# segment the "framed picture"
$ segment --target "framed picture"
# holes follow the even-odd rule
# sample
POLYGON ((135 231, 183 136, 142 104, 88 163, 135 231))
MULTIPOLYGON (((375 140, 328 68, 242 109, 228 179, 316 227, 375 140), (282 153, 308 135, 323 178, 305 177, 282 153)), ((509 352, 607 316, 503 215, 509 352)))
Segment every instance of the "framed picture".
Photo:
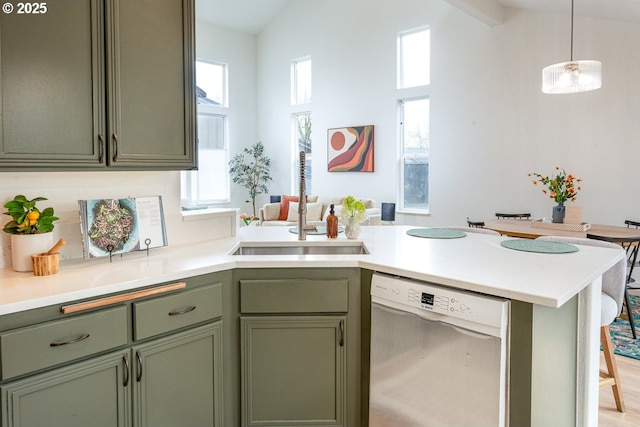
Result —
POLYGON ((328 172, 374 172, 374 125, 360 126, 328 129, 328 172))

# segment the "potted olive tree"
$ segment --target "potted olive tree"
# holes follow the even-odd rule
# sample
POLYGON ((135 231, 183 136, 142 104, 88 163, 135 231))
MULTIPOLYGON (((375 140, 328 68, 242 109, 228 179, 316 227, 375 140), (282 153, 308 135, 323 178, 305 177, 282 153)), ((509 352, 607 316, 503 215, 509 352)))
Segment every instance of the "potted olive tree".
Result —
POLYGON ((31 200, 27 199, 24 195, 17 195, 3 206, 9 210, 5 214, 13 218, 3 226, 3 231, 11 235, 11 242, 12 264, 14 270, 24 272, 33 270, 31 255, 38 254, 46 251, 53 246, 54 240, 52 232, 54 228, 53 222, 60 219, 54 215, 54 210, 51 206, 41 210, 36 207, 36 202, 48 200, 43 197, 37 197, 31 200))
POLYGON ((272 180, 270 173, 270 158, 264 154, 264 147, 261 141, 248 148, 244 148, 243 153, 236 154, 229 163, 230 168, 229 172, 234 183, 239 184, 248 190, 252 205, 254 218, 256 214, 256 198, 259 194, 268 193, 268 188, 267 183, 272 180), (248 160, 244 157, 248 155, 248 160))

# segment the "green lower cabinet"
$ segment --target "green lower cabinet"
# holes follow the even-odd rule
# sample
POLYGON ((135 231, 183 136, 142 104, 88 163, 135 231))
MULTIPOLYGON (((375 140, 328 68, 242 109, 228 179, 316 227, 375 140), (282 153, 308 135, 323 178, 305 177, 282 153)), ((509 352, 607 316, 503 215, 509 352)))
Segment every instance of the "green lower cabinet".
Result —
POLYGON ((222 399, 222 354, 221 321, 217 323, 160 339, 134 347, 132 351, 133 369, 133 376, 134 427, 150 427, 173 426, 188 427, 223 426, 222 399))
POLYGON ((154 340, 104 356, 97 357, 5 384, 1 387, 2 415, 2 427, 103 427, 149 426, 158 427, 223 427, 222 394, 222 321, 210 324, 154 340))
POLYGON ((346 315, 323 315, 319 316, 241 316, 241 350, 242 426, 346 426, 346 373, 345 327, 346 315))
POLYGON ((118 427, 130 425, 130 388, 125 386, 130 373, 124 368, 127 364, 123 358, 128 356, 128 352, 118 352, 24 379, 9 383, 2 387, 2 427, 50 427, 54 426, 77 427, 118 427))

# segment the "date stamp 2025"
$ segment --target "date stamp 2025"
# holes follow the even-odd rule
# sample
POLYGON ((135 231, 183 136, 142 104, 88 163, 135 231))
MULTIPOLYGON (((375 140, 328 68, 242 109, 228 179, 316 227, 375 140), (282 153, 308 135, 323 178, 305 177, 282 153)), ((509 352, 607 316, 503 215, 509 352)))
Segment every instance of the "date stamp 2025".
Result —
POLYGON ((2 11, 6 14, 10 14, 14 13, 18 15, 31 15, 46 14, 48 10, 47 3, 45 2, 20 2, 16 3, 6 2, 2 6, 2 11))

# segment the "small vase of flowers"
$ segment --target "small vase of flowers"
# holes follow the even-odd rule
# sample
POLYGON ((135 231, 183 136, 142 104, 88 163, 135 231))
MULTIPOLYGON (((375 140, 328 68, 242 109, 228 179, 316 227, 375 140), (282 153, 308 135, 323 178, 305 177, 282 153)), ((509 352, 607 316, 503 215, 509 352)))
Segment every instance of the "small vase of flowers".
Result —
POLYGON ((36 202, 48 200, 42 196, 29 200, 23 195, 17 195, 3 206, 8 209, 5 214, 13 218, 3 226, 3 231, 11 235, 11 243, 12 263, 14 271, 33 271, 31 255, 42 253, 50 249, 53 244, 53 232, 54 226, 53 222, 60 219, 54 215, 54 209, 50 207, 40 210, 36 206, 36 202))
POLYGON ((367 217, 366 212, 366 208, 363 202, 354 198, 352 195, 345 197, 342 206, 341 213, 341 217, 346 223, 345 230, 345 234, 348 239, 357 239, 360 232, 360 223, 364 221, 367 217))
POLYGON ((580 190, 581 192, 580 182, 583 181, 570 173, 566 173, 565 169, 556 166, 556 172, 555 176, 544 176, 538 173, 530 173, 527 175, 535 177, 531 182, 535 185, 540 184, 547 188, 542 189, 543 193, 553 200, 558 204, 553 208, 552 223, 562 223, 564 219, 565 208, 564 203, 568 201, 575 201, 580 190))
POLYGON ((253 214, 249 215, 245 214, 247 213, 244 213, 240 214, 240 219, 244 222, 245 226, 250 226, 251 223, 258 220, 253 214))

